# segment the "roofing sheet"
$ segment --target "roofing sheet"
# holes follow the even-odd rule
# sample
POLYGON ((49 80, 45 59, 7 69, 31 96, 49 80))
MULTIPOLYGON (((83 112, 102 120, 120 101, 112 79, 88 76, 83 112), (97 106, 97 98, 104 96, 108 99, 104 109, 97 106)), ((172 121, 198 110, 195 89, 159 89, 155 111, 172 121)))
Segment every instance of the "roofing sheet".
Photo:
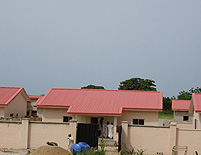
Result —
POLYGON ((29 98, 34 99, 38 99, 44 96, 38 95, 29 95, 28 94, 29 98))
POLYGON ((191 100, 172 100, 172 110, 183 110, 188 111, 190 108, 191 100))
POLYGON ((23 88, 15 87, 0 87, 0 105, 5 105, 9 104, 9 102, 17 96, 21 91, 22 89, 23 91, 23 88))
POLYGON ((48 92, 42 99, 38 101, 35 105, 40 106, 48 106, 65 107, 69 107, 68 112, 68 113, 75 114, 100 114, 117 115, 121 115, 122 111, 122 109, 133 109, 156 110, 162 110, 162 92, 150 91, 131 91, 117 90, 83 89, 61 89, 53 88, 48 91, 48 92))
POLYGON ((192 95, 194 106, 196 112, 201 112, 201 93, 193 93, 192 95))

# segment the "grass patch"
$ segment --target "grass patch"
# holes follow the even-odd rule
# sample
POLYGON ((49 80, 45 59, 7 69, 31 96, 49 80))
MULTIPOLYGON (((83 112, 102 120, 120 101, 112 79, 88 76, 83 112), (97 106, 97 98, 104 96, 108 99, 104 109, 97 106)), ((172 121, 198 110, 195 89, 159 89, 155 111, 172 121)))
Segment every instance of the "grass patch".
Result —
POLYGON ((173 112, 171 111, 163 111, 158 113, 158 118, 161 119, 173 119, 174 117, 173 116, 173 112))

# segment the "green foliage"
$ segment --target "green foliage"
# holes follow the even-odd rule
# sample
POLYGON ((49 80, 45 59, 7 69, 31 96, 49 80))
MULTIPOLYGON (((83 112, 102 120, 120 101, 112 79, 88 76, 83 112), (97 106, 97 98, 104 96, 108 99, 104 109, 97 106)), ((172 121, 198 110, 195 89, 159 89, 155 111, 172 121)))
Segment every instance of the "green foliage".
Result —
POLYGON ((92 85, 87 85, 89 86, 81 87, 81 89, 106 89, 102 86, 98 86, 92 85))
POLYGON ((191 100, 192 94, 193 93, 201 93, 201 87, 193 88, 193 87, 188 91, 184 91, 184 90, 179 92, 179 95, 177 97, 178 100, 191 100))
POLYGON ((191 100, 192 94, 189 92, 187 92, 183 90, 184 91, 180 91, 178 96, 177 97, 178 100, 191 100))
POLYGON ((155 82, 154 80, 146 79, 136 78, 133 78, 120 82, 119 88, 117 89, 122 90, 139 90, 152 91, 156 91, 156 87, 155 82))
POLYGON ((171 110, 172 108, 172 99, 169 97, 163 97, 163 110, 171 110))
POLYGON ((172 100, 176 98, 174 96, 172 97, 163 97, 163 111, 172 111, 172 100))
POLYGON ((87 151, 83 151, 80 153, 78 154, 81 155, 105 155, 105 148, 104 150, 105 146, 103 135, 101 137, 100 145, 101 149, 96 151, 91 150, 87 151))
POLYGON ((101 139, 100 144, 101 150, 99 151, 103 154, 105 154, 105 146, 103 134, 101 134, 101 139))
POLYGON ((143 155, 145 151, 146 150, 141 149, 137 149, 136 152, 133 147, 130 151, 127 147, 125 143, 124 145, 124 149, 121 150, 120 154, 123 155, 143 155))
POLYGON ((159 112, 158 114, 158 118, 161 119, 173 119, 173 112, 169 110, 170 111, 167 110, 165 111, 159 112))
POLYGON ((194 88, 192 87, 189 91, 189 92, 194 93, 201 93, 201 87, 194 88))
POLYGON ((88 151, 83 151, 78 154, 79 155, 104 155, 106 154, 100 151, 101 150, 95 151, 90 150, 88 151))

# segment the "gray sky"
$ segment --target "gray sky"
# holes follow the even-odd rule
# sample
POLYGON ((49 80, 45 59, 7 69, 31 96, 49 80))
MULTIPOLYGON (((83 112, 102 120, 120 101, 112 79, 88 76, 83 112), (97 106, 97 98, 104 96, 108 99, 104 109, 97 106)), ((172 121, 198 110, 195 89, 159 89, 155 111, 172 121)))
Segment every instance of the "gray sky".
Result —
POLYGON ((0 0, 0 86, 17 86, 24 87, 29 94, 39 94, 46 93, 48 89, 53 87, 72 88, 78 88, 90 84, 101 85, 108 89, 118 89, 119 82, 134 77, 146 78, 155 80, 157 86, 157 90, 163 91, 164 96, 177 96, 179 91, 184 90, 188 90, 192 87, 201 86, 201 0, 86 0, 0 0))

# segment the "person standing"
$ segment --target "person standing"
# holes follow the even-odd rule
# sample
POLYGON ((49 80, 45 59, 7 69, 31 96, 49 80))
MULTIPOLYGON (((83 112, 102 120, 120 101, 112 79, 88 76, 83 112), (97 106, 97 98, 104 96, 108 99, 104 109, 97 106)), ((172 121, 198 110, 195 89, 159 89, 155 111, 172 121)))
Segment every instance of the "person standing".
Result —
POLYGON ((70 134, 68 134, 68 149, 70 150, 71 147, 74 143, 74 139, 72 135, 70 134))
POLYGON ((108 128, 109 122, 106 123, 108 124, 104 124, 103 127, 103 134, 104 138, 107 138, 108 136, 108 128))
POLYGON ((113 123, 112 123, 108 125, 108 137, 112 139, 113 137, 114 130, 113 132, 114 128, 113 123))

